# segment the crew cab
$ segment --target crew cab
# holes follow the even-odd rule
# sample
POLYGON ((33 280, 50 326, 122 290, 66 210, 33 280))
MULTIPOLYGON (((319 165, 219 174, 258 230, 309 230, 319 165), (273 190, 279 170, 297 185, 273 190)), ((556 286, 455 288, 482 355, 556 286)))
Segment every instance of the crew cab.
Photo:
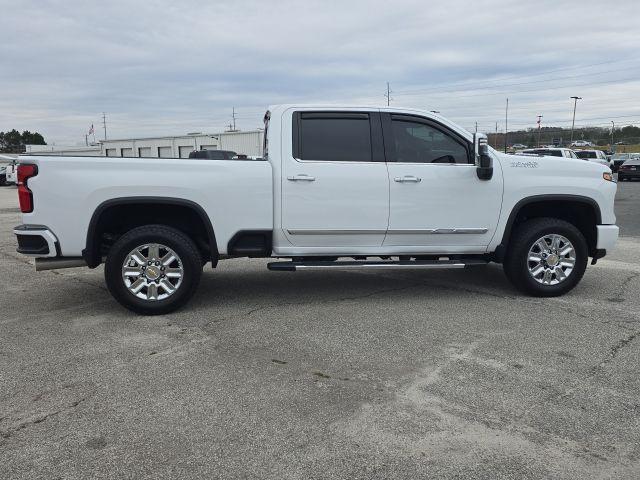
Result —
POLYGON ((594 262, 615 246, 618 235, 613 206, 617 186, 608 167, 571 158, 508 156, 488 147, 485 134, 473 134, 435 113, 412 109, 384 107, 282 105, 271 107, 265 116, 265 139, 262 160, 225 160, 146 158, 20 157, 19 195, 24 224, 15 228, 19 253, 34 256, 37 270, 85 265, 93 269, 104 263, 105 284, 123 306, 143 314, 162 314, 182 306, 196 291, 204 265, 236 257, 264 257, 272 259, 267 268, 276 272, 315 269, 426 269, 459 268, 501 262, 508 278, 522 293, 538 296, 557 296, 571 290, 583 276, 590 256, 594 262))

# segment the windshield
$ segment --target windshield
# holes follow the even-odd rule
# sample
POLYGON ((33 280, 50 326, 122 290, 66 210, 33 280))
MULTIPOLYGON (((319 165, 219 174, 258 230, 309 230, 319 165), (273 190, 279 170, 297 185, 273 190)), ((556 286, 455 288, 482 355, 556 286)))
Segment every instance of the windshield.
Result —
POLYGON ((588 151, 579 151, 575 152, 578 157, 583 159, 586 158, 597 158, 596 152, 588 151))

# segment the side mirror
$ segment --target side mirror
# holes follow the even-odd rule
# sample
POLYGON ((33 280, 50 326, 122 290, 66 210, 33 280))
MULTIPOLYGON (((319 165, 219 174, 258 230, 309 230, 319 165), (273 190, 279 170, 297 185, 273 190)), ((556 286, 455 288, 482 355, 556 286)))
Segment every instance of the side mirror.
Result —
POLYGON ((488 139, 485 134, 475 133, 474 136, 474 142, 475 162, 477 175, 480 180, 491 180, 493 173, 493 162, 488 150, 488 139))

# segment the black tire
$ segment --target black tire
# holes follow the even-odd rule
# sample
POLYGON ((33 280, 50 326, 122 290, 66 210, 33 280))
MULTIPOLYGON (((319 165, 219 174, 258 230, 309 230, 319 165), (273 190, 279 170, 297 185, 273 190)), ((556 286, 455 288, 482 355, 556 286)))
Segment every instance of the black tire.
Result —
POLYGON ((146 315, 156 315, 169 313, 183 306, 192 296, 198 287, 202 272, 202 257, 193 241, 183 233, 173 228, 161 225, 146 225, 129 231, 118 239, 109 251, 105 264, 105 278, 108 289, 113 296, 121 305, 134 312, 146 315), (180 259, 183 271, 180 284, 175 291, 166 298, 155 300, 141 299, 130 291, 123 279, 123 266, 126 258, 132 250, 146 244, 160 244, 173 250, 180 259))
POLYGON ((550 297, 562 295, 575 287, 584 275, 588 260, 588 246, 586 240, 580 231, 573 225, 565 221, 554 218, 537 218, 522 223, 515 228, 510 239, 503 265, 504 272, 513 285, 522 292, 532 296, 543 297, 550 297), (573 269, 562 282, 553 285, 542 284, 535 280, 529 270, 529 250, 539 238, 553 234, 561 235, 572 243, 575 251, 575 263, 573 269))
POLYGON ((6 175, 2 174, 1 176, 0 174, 0 186, 5 186, 6 184, 6 175))

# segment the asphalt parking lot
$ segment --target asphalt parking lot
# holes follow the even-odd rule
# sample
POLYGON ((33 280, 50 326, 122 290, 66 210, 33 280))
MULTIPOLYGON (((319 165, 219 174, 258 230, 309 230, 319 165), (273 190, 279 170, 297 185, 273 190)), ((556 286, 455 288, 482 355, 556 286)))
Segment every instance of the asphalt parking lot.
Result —
POLYGON ((207 267, 198 294, 185 309, 169 316, 139 317, 124 310, 107 294, 101 270, 73 269, 36 273, 28 261, 16 254, 11 228, 20 222, 14 187, 0 187, 0 334, 0 478, 292 478, 639 478, 640 470, 640 182, 620 183, 616 210, 623 235, 618 250, 588 269, 582 283, 566 297, 534 300, 515 293, 497 265, 462 271, 327 272, 270 273, 262 260, 229 260, 214 271, 207 267))

